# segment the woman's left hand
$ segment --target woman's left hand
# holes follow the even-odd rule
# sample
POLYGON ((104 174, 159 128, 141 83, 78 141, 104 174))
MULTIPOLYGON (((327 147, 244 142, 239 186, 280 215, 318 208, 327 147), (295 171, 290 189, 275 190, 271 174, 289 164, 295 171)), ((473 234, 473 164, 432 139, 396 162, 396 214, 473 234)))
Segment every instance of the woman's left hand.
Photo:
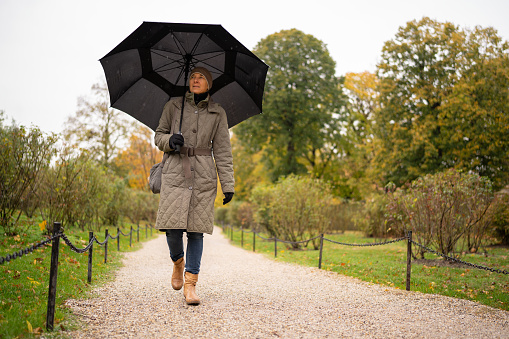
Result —
POLYGON ((225 198, 223 200, 223 205, 225 205, 231 201, 233 197, 234 193, 230 192, 224 192, 225 198))

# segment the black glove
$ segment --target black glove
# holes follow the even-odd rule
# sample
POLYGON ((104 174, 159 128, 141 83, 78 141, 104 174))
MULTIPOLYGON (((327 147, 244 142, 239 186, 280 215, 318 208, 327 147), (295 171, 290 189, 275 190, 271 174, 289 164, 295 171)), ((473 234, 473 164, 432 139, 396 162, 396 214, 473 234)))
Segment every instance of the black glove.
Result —
POLYGON ((171 147, 174 151, 177 147, 177 145, 183 146, 184 144, 184 137, 180 134, 172 134, 169 140, 170 149, 171 147))
POLYGON ((231 201, 233 197, 234 193, 228 192, 224 192, 225 198, 223 200, 223 205, 225 205, 231 201))

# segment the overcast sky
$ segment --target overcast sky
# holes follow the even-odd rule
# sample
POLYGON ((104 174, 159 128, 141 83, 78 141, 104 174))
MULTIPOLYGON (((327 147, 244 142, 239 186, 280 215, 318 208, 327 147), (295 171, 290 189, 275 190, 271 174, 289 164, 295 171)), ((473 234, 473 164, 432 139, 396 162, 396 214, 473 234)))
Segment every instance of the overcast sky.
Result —
POLYGON ((0 0, 0 109, 20 124, 28 126, 36 125, 46 132, 61 132, 66 118, 76 112, 78 96, 91 96, 91 86, 105 78, 99 60, 145 21, 200 23, 220 24, 248 48, 252 50, 261 39, 281 30, 295 28, 312 35, 324 42, 337 65, 338 76, 350 72, 374 71, 384 42, 393 39, 398 29, 409 21, 427 16, 440 21, 449 21, 463 28, 472 28, 477 25, 494 27, 505 40, 509 40, 509 0, 431 0, 423 1, 401 0, 337 0, 285 1, 279 0, 237 1, 229 0, 203 1, 147 0, 141 1, 119 0, 0 0))

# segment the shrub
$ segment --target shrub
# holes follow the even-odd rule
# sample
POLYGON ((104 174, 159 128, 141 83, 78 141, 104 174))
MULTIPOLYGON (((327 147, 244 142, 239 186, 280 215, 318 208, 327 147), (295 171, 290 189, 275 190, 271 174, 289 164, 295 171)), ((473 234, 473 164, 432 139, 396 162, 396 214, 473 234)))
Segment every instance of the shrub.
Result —
POLYGON ((509 245, 509 193, 503 194, 498 194, 495 199, 493 206, 492 213, 492 221, 493 225, 492 230, 492 234, 501 244, 505 245, 509 245))
POLYGON ((401 223, 395 223, 386 217, 387 212, 386 208, 388 200, 387 199, 387 195, 383 194, 375 194, 366 202, 360 212, 355 215, 355 222, 358 226, 360 230, 364 231, 365 236, 377 238, 398 237, 403 236, 405 230, 401 223))
POLYGON ((271 223, 272 217, 272 202, 275 191, 274 185, 269 185, 265 184, 263 185, 259 185, 254 188, 251 195, 251 202, 253 203, 254 211, 254 220, 258 226, 265 230, 272 236, 276 236, 276 231, 273 227, 271 223))
POLYGON ((219 207, 215 208, 214 212, 215 216, 215 222, 218 224, 230 224, 229 211, 228 207, 224 206, 226 207, 219 207))
POLYGON ((36 193, 40 200, 40 210, 42 218, 52 225, 54 221, 60 221, 63 225, 78 226, 83 230, 88 226, 92 226, 94 219, 97 223, 106 210, 111 189, 111 182, 101 165, 90 159, 86 152, 81 152, 77 157, 64 149, 55 164, 46 171, 40 186, 36 193))
POLYGON ((150 192, 131 188, 126 188, 125 193, 126 199, 124 199, 121 209, 121 213, 128 218, 133 223, 139 225, 141 220, 145 220, 151 223, 154 223, 156 219, 159 200, 159 196, 150 192))
POLYGON ((37 128, 26 129, 25 127, 16 125, 8 126, 3 126, 3 112, 0 112, 0 225, 7 234, 15 235, 19 230, 17 224, 23 208, 32 204, 27 200, 33 198, 29 193, 34 187, 38 181, 41 173, 48 166, 55 151, 53 147, 57 140, 56 135, 46 136, 37 128), (14 216, 18 213, 17 217, 14 216))
MULTIPOLYGON (((274 185, 255 188, 251 199, 256 207, 255 219, 264 226, 271 235, 286 241, 297 242, 328 232, 331 225, 331 218, 334 212, 333 197, 328 186, 320 180, 307 177, 301 177, 292 175, 279 181, 274 185)), ((300 248, 301 244, 292 243, 291 246, 295 249, 300 248)), ((317 238, 313 243, 314 247, 318 248, 319 241, 317 238)))
POLYGON ((240 226, 241 224, 241 219, 240 221, 238 212, 239 208, 242 203, 238 200, 233 200, 227 205, 226 206, 228 211, 228 215, 229 223, 233 225, 240 226))
POLYGON ((243 202, 238 206, 237 213, 237 219, 242 227, 244 228, 251 229, 255 226, 254 217, 253 205, 249 202, 243 202))
POLYGON ((358 230, 359 228, 357 217, 364 218, 364 203, 357 201, 345 200, 337 198, 332 199, 332 206, 333 212, 331 216, 331 231, 339 231, 343 232, 347 230, 358 230))
MULTIPOLYGON (((102 212, 102 219, 104 224, 108 225, 117 226, 122 212, 126 210, 125 205, 129 202, 131 209, 137 209, 141 206, 132 205, 133 201, 127 200, 126 193, 126 189, 127 189, 125 181, 109 173, 110 180, 108 181, 106 198, 104 202, 104 208, 102 212)), ((137 220, 137 224, 139 225, 139 220, 137 220)), ((134 201, 136 204, 136 199, 134 201)))
POLYGON ((254 218, 254 208, 251 202, 238 201, 233 201, 226 206, 215 208, 215 222, 220 224, 224 223, 226 224, 230 224, 247 229, 253 229, 256 225, 254 218))
POLYGON ((468 174, 453 169, 417 179, 408 186, 388 195, 387 215, 391 221, 403 229, 413 231, 419 242, 426 246, 432 245, 440 252, 447 255, 455 251, 459 240, 463 239, 469 251, 477 251, 487 231, 491 221, 487 213, 493 198, 490 181, 475 174, 468 174))

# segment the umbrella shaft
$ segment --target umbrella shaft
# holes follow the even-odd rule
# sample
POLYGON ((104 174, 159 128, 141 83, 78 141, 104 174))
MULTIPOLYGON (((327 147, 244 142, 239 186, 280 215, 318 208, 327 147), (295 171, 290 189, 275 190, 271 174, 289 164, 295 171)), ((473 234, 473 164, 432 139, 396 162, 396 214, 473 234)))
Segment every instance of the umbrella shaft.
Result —
MULTIPOLYGON (((185 92, 182 98, 181 113, 179 125, 179 129, 178 134, 182 135, 182 125, 184 109, 185 99, 185 92)), ((187 81, 189 70, 191 57, 186 57, 186 63, 184 73, 184 83, 186 87, 187 85, 187 81)), ((176 145, 175 153, 180 153, 180 145, 176 145)))

